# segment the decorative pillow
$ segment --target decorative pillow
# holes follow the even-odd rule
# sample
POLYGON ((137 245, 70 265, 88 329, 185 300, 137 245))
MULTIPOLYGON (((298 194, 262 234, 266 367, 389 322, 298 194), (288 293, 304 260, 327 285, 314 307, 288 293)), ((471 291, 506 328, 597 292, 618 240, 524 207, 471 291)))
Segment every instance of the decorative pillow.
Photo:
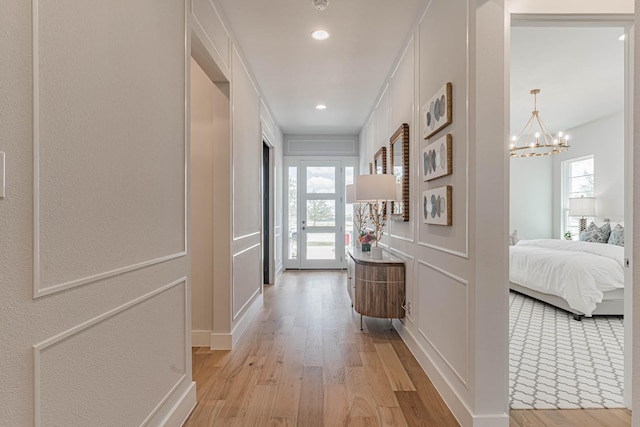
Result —
POLYGON ((517 234, 517 229, 513 229, 515 230, 513 232, 509 234, 509 245, 511 245, 512 246, 517 244, 520 239, 517 234))
POLYGON ((611 232, 608 241, 609 244, 624 246, 624 227, 619 224, 615 226, 615 227, 611 232))
POLYGON ((591 222, 588 227, 584 231, 579 234, 579 240, 581 241, 599 243, 607 243, 611 232, 611 228, 609 223, 605 223, 602 227, 597 227, 594 222, 591 222))

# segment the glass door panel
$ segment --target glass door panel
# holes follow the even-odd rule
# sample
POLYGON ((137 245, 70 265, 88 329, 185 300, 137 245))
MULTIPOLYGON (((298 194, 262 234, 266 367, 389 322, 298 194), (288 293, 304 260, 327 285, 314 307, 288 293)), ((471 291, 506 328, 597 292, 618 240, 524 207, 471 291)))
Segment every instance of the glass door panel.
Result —
POLYGON ((343 195, 343 181, 340 161, 308 161, 302 160, 299 165, 304 178, 298 202, 299 207, 300 251, 300 268, 342 268, 344 253, 344 245, 341 241, 342 235, 342 225, 344 220, 343 195))

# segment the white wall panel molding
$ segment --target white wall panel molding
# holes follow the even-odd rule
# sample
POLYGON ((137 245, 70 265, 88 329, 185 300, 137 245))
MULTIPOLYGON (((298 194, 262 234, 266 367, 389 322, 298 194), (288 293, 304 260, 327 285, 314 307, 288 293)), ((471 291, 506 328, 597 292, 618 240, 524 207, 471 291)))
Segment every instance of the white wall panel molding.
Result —
MULTIPOLYGON (((465 215, 464 225, 465 229, 464 250, 458 250, 443 246, 434 244, 424 240, 421 235, 420 228, 428 226, 422 223, 422 215, 419 209, 419 203, 417 207, 416 218, 421 218, 417 221, 418 225, 418 245, 422 246, 463 258, 469 259, 469 226, 470 204, 470 143, 471 139, 470 114, 471 54, 469 47, 470 43, 469 34, 470 7, 469 2, 465 2, 466 6, 466 37, 465 52, 466 56, 465 77, 466 92, 464 106, 454 102, 454 118, 456 109, 464 108, 465 114, 465 118, 464 127, 466 127, 466 135, 464 147, 465 153, 465 166, 463 171, 456 169, 456 174, 462 172, 465 174, 465 215)), ((419 143, 414 146, 413 164, 416 171, 421 171, 420 165, 421 155, 421 146, 425 143, 422 139, 421 120, 416 121, 419 131, 414 133, 414 136, 418 138, 419 143)), ((456 187, 454 187, 454 204, 453 208, 454 212, 460 208, 455 206, 455 197, 456 187)), ((422 191, 419 189, 416 201, 422 199, 422 191)), ((418 116, 420 113, 421 101, 418 95, 418 116)), ((457 142, 454 142, 454 152, 461 146, 457 142)), ((418 54, 416 62, 419 69, 420 64, 420 57, 418 54)), ((417 93, 421 94, 419 78, 417 84, 418 86, 417 93)), ((432 4, 431 1, 425 12, 425 17, 432 4)), ((419 50, 419 38, 418 36, 416 45, 419 50)), ((453 132, 454 141, 456 141, 456 133, 453 132)), ((454 227, 459 226, 454 222, 454 227)), ((421 176, 419 182, 423 182, 421 176)), ((456 90, 454 87, 454 94, 456 90)))
POLYGON ((240 236, 234 236, 233 241, 236 242, 247 239, 252 237, 257 236, 261 234, 261 231, 257 231, 255 232, 254 232, 240 236))
MULTIPOLYGON (((246 76, 250 83, 255 93, 256 97, 261 97, 261 92, 258 87, 249 68, 247 66, 242 55, 241 56, 240 50, 234 43, 232 46, 234 56, 240 64, 246 74, 246 76)), ((235 60, 232 62, 234 67, 237 65, 235 60)), ((258 107, 260 112, 261 101, 258 107)), ((259 114, 257 118, 259 121, 259 114)))
POLYGON ((397 235, 393 234, 389 234, 389 238, 390 237, 394 239, 411 243, 415 243, 415 239, 397 235))
MULTIPOLYGON (((416 281, 415 266, 415 260, 414 256, 389 246, 384 245, 390 252, 405 261, 405 300, 404 304, 413 304, 414 296, 413 292, 415 288, 416 281)), ((405 311, 405 318, 409 320, 413 324, 415 324, 414 318, 411 311, 405 311)))
POLYGON ((215 5, 209 0, 191 0, 191 11, 193 19, 192 22, 196 30, 200 30, 201 34, 205 36, 211 47, 222 62, 228 72, 230 70, 231 56, 231 39, 228 31, 215 5))
MULTIPOLYGON (((50 60, 51 52, 43 48, 41 29, 49 24, 49 20, 56 19, 43 16, 41 0, 32 0, 32 74, 33 96, 33 266, 33 298, 37 298, 105 279, 186 256, 187 240, 187 199, 186 160, 188 151, 186 133, 187 125, 185 129, 182 150, 185 157, 182 174, 185 178, 182 199, 183 221, 180 225, 183 237, 181 243, 182 247, 161 256, 152 256, 127 265, 117 265, 121 261, 115 261, 105 269, 106 265, 98 266, 90 274, 86 271, 71 279, 55 277, 56 273, 51 273, 51 266, 47 265, 43 255, 46 245, 42 240, 43 233, 51 233, 53 226, 43 227, 43 212, 50 212, 40 209, 44 202, 40 199, 43 194, 52 197, 42 185, 47 185, 47 179, 43 180, 41 165, 45 164, 49 170, 64 170, 63 166, 54 169, 51 165, 58 158, 43 157, 43 148, 42 131, 43 121, 47 123, 52 122, 50 117, 43 118, 43 109, 48 112, 54 110, 42 104, 42 93, 60 90, 56 87, 43 86, 43 77, 40 66, 41 60, 50 60), (48 282, 43 277, 43 272, 49 272, 52 277, 48 282)), ((76 248, 83 237, 72 225, 66 235, 69 240, 65 243, 76 248)), ((70 270, 68 262, 57 261, 50 263, 58 269, 66 267, 70 270)), ((187 111, 186 105, 187 95, 185 83, 183 115, 186 125, 187 111)), ((59 247, 61 241, 55 241, 56 249, 49 253, 61 253, 65 251, 59 247)), ((186 42, 184 44, 185 65, 189 55, 186 42)), ((44 40, 57 48, 56 41, 44 40)), ((46 203, 48 209, 52 199, 47 198, 46 203)), ((55 223, 56 233, 60 233, 55 223)), ((93 259, 103 259, 99 255, 93 259)), ((71 110, 69 106, 69 111, 64 111, 67 115, 71 110)), ((52 153, 51 147, 45 147, 52 153)), ((65 217, 60 219, 71 221, 65 217)), ((58 270, 56 274, 63 275, 58 270)), ((121 246, 127 242, 120 242, 121 246)), ((77 264, 82 265, 81 261, 77 264)))
POLYGON ((235 321, 244 311, 261 289, 260 283, 261 267, 259 260, 261 259, 260 252, 261 243, 257 243, 253 245, 233 254, 233 265, 232 296, 232 320, 235 321))
POLYGON ((347 136, 317 135, 313 136, 287 135, 285 139, 284 156, 357 156, 359 151, 359 139, 357 135, 352 136, 347 136))
POLYGON ((41 413, 42 409, 42 358, 48 350, 56 347, 64 342, 68 342, 75 337, 79 336, 109 320, 161 295, 166 292, 181 285, 183 286, 183 307, 184 314, 182 327, 184 352, 183 357, 184 365, 179 367, 183 373, 156 406, 148 415, 142 425, 146 425, 171 397, 182 383, 192 380, 187 377, 188 367, 191 356, 189 341, 190 333, 190 308, 189 294, 186 277, 182 277, 174 281, 108 311, 41 342, 33 345, 34 359, 34 423, 36 427, 42 425, 41 413))
MULTIPOLYGON (((452 355, 445 355, 431 338, 428 331, 423 330, 423 326, 422 321, 426 318, 422 311, 427 308, 422 302, 420 293, 426 292, 425 286, 418 281, 416 288, 418 294, 415 299, 420 301, 421 310, 417 313, 418 319, 418 331, 430 346, 451 371, 458 379, 466 389, 469 389, 468 379, 469 369, 469 349, 471 348, 470 339, 470 334, 469 295, 470 290, 468 281, 456 275, 422 260, 418 260, 418 264, 438 273, 464 286, 464 297, 465 295, 464 308, 465 312, 463 313, 466 317, 464 324, 465 331, 455 331, 457 334, 464 333, 464 337, 463 341, 466 348, 462 349, 465 355, 463 363, 463 366, 454 366, 454 362, 449 360, 452 355), (465 371, 460 372, 461 368, 465 371)), ((424 274, 425 279, 430 276, 424 274)), ((419 273, 417 277, 422 277, 419 273)))

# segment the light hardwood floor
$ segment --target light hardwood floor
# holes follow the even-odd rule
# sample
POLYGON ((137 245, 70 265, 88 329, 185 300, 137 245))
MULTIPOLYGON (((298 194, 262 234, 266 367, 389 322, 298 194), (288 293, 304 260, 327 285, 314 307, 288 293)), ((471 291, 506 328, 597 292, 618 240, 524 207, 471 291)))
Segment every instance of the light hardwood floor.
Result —
MULTIPOLYGON (((277 285, 265 287, 264 303, 242 340, 233 351, 213 351, 203 348, 193 348, 193 377, 197 384, 197 405, 185 425, 189 427, 210 426, 434 426, 441 427, 459 425, 413 356, 395 331, 390 329, 388 320, 365 318, 365 331, 359 331, 359 316, 351 308, 346 290, 345 272, 288 272, 279 276, 277 285)), ((546 426, 630 426, 629 411, 612 411, 512 411, 511 427, 546 426)))

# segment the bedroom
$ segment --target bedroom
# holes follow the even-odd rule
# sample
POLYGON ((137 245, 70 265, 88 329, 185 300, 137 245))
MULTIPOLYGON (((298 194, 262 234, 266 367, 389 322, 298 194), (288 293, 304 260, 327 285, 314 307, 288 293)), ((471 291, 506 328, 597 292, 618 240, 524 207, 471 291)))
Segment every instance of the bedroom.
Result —
POLYGON ((631 283, 629 270, 625 268, 624 230, 625 208, 625 181, 630 171, 625 162, 625 29, 623 24, 599 25, 519 22, 513 25, 511 37, 511 133, 517 139, 511 143, 517 148, 526 144, 527 148, 512 150, 515 155, 510 160, 510 246, 510 288, 519 292, 510 292, 510 405, 512 409, 591 408, 616 408, 629 406, 624 365, 625 326, 623 322, 625 283, 631 283), (568 136, 568 150, 551 155, 519 157, 531 153, 530 144, 538 130, 533 127, 530 140, 525 142, 533 109, 555 138, 568 136), (602 229, 580 236, 580 218, 602 229), (585 205, 586 211, 577 210, 579 204, 585 205), (600 243, 578 241, 599 239, 600 243), (609 226, 614 235, 606 233, 609 226))

